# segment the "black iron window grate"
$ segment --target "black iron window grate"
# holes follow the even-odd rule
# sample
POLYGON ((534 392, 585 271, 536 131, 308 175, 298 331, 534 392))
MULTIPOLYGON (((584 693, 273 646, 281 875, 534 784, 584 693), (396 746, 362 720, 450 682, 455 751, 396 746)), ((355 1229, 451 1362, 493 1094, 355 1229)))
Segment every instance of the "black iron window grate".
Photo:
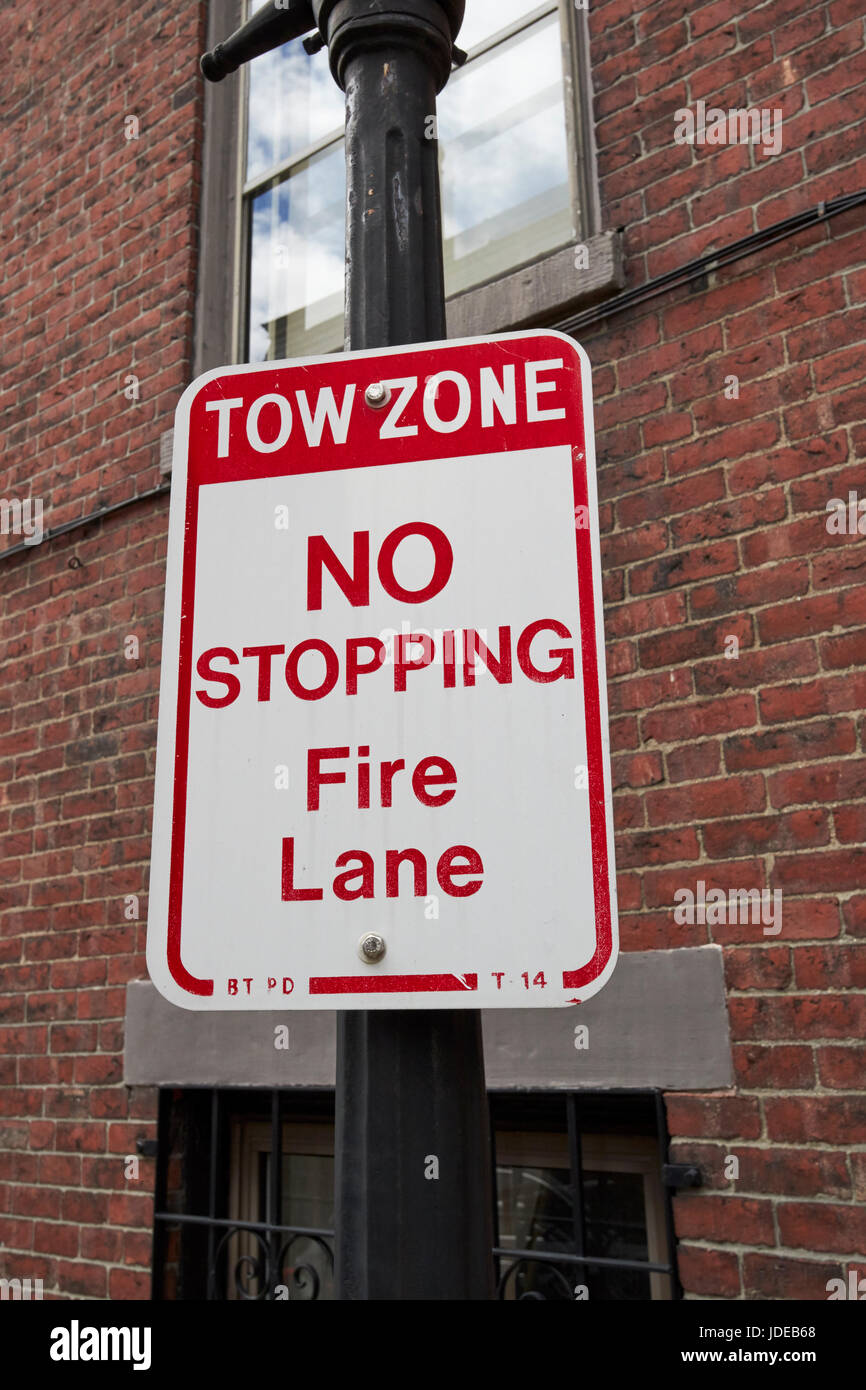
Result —
MULTIPOLYGON (((490 1095, 496 1201, 494 1252, 499 1299, 548 1300, 680 1298, 671 1196, 662 1176, 667 1160, 668 1141, 662 1092, 617 1090, 602 1092, 499 1093, 490 1095), (641 1164, 598 1156, 621 1144, 640 1147, 641 1164), (649 1192, 656 1192, 651 1221, 649 1192)), ((152 1297, 157 1300, 313 1300, 333 1297, 334 1234, 332 1221, 300 1221, 299 1214, 324 1212, 322 1193, 331 1181, 328 1156, 289 1158, 286 1126, 325 1135, 333 1122, 333 1092, 193 1088, 160 1092, 152 1297), (318 1182, 301 1205, 286 1188, 297 1182, 289 1163, 319 1164, 318 1182), (238 1135, 254 1133, 254 1142, 241 1143, 238 1135)))

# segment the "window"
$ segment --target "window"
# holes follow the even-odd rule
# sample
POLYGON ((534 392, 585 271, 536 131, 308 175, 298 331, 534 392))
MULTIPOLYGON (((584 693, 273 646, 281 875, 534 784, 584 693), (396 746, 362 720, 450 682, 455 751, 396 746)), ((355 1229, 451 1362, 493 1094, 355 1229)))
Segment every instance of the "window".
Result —
MULTIPOLYGON (((587 119, 581 113, 584 83, 577 79, 583 51, 583 14, 568 0, 534 6, 525 0, 471 0, 458 42, 469 54, 464 66, 454 71, 437 104, 445 252, 446 293, 453 297, 595 233, 594 214, 588 175, 587 119)), ((326 55, 308 56, 298 41, 259 57, 244 70, 245 108, 243 193, 240 204, 243 281, 240 359, 255 361, 334 351, 342 347, 345 197, 343 138, 344 100, 329 71, 326 55)))
MULTIPOLYGON (((334 1299, 333 1092, 190 1091, 162 1092, 155 1226, 154 1297, 176 1299, 324 1301, 334 1299)), ((660 1095, 645 1092, 590 1094, 547 1092, 490 1095, 496 1166, 495 1252, 500 1300, 575 1301, 583 1285, 591 1301, 668 1299, 677 1295, 670 1197, 660 1178, 666 1148, 660 1095)))
MULTIPOLYGON (((233 1155, 230 1215, 240 1220, 268 1222, 269 1199, 274 1202, 282 1225, 285 1229, 274 1263, 281 1273, 289 1299, 331 1301, 334 1297, 333 1263, 334 1199, 334 1132, 332 1124, 287 1122, 282 1125, 278 1192, 272 1192, 274 1173, 270 1128, 267 1122, 236 1119, 232 1128, 233 1155)), ((260 1246, 262 1238, 249 1231, 239 1231, 229 1242, 227 1268, 237 1275, 225 1291, 229 1299, 262 1298, 266 1291, 260 1246)))
POLYGON ((660 1263, 664 1247, 663 1196, 659 1180, 657 1147, 650 1136, 587 1134, 582 1139, 581 1183, 584 1214, 584 1253, 612 1263, 580 1266, 554 1260, 557 1253, 573 1252, 575 1241, 575 1200, 568 1140, 566 1133, 526 1131, 496 1134, 497 1207, 499 1228, 497 1240, 500 1255, 500 1296, 505 1299, 574 1300, 576 1286, 584 1286, 593 1301, 669 1299, 669 1279, 661 1274, 612 1262, 660 1263))

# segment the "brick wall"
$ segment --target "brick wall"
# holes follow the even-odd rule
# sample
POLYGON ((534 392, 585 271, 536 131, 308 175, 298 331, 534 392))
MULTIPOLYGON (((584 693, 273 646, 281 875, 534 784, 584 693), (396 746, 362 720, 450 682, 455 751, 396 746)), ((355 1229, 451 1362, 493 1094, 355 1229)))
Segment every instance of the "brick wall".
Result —
MULTIPOLYGON (((155 1136, 155 1096, 121 1085, 125 981, 142 976, 168 498, 147 501, 0 563, 0 892, 0 1229, 2 1274, 43 1278, 46 1296, 148 1297, 154 1160, 140 1159, 135 1178, 136 1138, 155 1136)), ((0 498, 42 498, 47 528, 154 489, 160 482, 158 441, 189 378, 195 276, 201 93, 195 58, 202 49, 204 5, 116 0, 110 5, 51 6, 27 0, 0 19, 6 78, 0 221, 6 273, 2 348, 0 498)))
MULTIPOLYGON (((609 685, 623 950, 720 943, 724 950, 737 1086, 730 1094, 667 1097, 674 1159, 700 1163, 706 1187, 675 1199, 682 1281, 689 1294, 716 1297, 824 1299, 827 1280, 866 1265, 866 946, 866 813, 866 719, 866 535, 828 534, 826 503, 856 490, 866 499, 866 240, 859 208, 608 321, 609 328, 583 336, 594 370, 606 580, 609 685), (676 924, 673 894, 700 881, 710 888, 782 889, 782 932, 764 936, 762 924, 676 924)), ((861 135, 866 109, 863 9, 858 3, 780 4, 678 4, 611 0, 590 8, 604 225, 623 226, 628 286, 659 275, 789 216, 866 185, 861 135), (675 145, 674 111, 708 107, 781 109, 782 149, 772 156, 748 145, 675 145)))
MULTIPOLYGON (((864 745, 866 540, 827 532, 825 502, 866 488, 863 470, 866 258, 860 208, 616 317, 582 337, 593 363, 606 576, 608 655, 623 950, 720 942, 725 952, 737 1088, 728 1094, 668 1096, 674 1159, 699 1161, 707 1186, 676 1199, 682 1281, 693 1296, 824 1299, 826 1280, 866 1263, 866 1084, 863 1079, 864 745), (676 925, 673 895, 703 879, 708 887, 783 890, 782 932, 766 937, 760 925, 676 925)), ((155 1095, 121 1085, 124 983, 142 975, 167 503, 162 496, 0 563, 0 903, 0 1273, 39 1277, 54 1296, 144 1297, 149 1285, 152 1159, 130 1168, 137 1138, 155 1135, 155 1095)), ((6 272, 0 497, 43 497, 50 527, 158 485, 158 439, 190 374, 201 102, 194 61, 202 49, 204 6, 117 3, 99 13, 26 1, 0 21, 11 87, 0 206, 6 272), (129 373, 140 378, 138 402, 123 395, 129 373), (138 140, 124 138, 127 115, 140 119, 138 140)), ((695 4, 594 0, 590 18, 604 228, 622 227, 629 286, 814 205, 866 185, 866 161, 857 147, 866 107, 863 4, 695 4), (749 145, 675 145, 675 110, 707 106, 781 108, 783 149, 772 157, 749 145)))

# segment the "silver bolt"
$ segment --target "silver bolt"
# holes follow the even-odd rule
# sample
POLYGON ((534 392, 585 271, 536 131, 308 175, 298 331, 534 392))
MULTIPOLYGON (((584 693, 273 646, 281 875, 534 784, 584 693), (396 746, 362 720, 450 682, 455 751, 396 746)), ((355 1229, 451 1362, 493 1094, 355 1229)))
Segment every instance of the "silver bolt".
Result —
POLYGON ((382 382, 375 382, 368 386, 365 393, 365 400, 370 407, 376 409, 381 409, 387 404, 390 398, 390 392, 388 387, 382 382))
POLYGON ((376 933, 371 932, 364 934, 359 943, 359 956, 364 962, 373 963, 382 959, 386 951, 386 944, 383 937, 376 933))

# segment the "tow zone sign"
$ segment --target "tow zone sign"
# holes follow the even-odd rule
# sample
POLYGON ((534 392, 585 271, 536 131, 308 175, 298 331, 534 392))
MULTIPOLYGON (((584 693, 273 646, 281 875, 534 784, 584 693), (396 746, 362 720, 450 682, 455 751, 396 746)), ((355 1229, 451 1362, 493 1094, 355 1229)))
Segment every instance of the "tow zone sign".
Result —
POLYGON ((616 958, 616 912, 597 508, 588 359, 571 339, 547 330, 214 370, 187 388, 176 414, 159 721, 147 959, 153 982, 171 1002, 192 1009, 474 1008, 566 1005, 586 1000, 610 977, 616 958), (371 962, 358 946, 371 933, 385 953, 371 962))

